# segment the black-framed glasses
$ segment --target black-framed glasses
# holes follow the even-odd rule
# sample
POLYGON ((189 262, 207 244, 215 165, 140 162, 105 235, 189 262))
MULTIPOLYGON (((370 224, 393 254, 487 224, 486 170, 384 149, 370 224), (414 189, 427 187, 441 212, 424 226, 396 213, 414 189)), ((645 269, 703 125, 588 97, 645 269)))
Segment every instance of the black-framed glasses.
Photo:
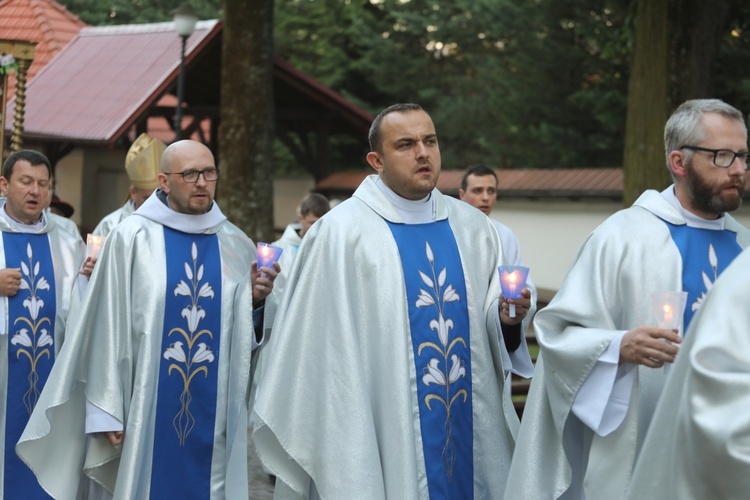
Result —
POLYGON ((196 183, 201 175, 203 175, 205 182, 213 182, 217 180, 219 176, 219 168, 208 168, 201 170, 188 170, 181 172, 163 172, 167 175, 181 175, 184 182, 189 183, 196 183))
POLYGON ((748 156, 750 152, 737 152, 727 149, 714 149, 687 145, 683 145, 678 149, 687 149, 695 151, 701 151, 711 153, 713 154, 713 162, 715 166, 722 168, 729 168, 738 157, 745 170, 748 170, 748 156))

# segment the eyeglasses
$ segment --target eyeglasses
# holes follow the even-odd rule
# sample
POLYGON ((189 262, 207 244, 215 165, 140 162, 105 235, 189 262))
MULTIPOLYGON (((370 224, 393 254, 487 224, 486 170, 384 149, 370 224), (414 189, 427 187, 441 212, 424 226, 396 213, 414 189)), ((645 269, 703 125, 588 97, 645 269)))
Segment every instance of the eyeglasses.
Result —
POLYGON ((744 167, 745 170, 748 170, 748 156, 750 152, 736 152, 726 149, 712 149, 695 146, 683 145, 678 149, 687 149, 695 151, 701 151, 711 153, 713 154, 713 162, 715 166, 722 168, 728 168, 732 165, 736 158, 739 158, 740 162, 744 167))
POLYGON ((167 175, 181 175, 184 182, 189 183, 196 183, 201 175, 203 175, 205 182, 213 182, 217 180, 219 176, 219 168, 208 168, 201 170, 189 170, 181 172, 163 172, 167 175))

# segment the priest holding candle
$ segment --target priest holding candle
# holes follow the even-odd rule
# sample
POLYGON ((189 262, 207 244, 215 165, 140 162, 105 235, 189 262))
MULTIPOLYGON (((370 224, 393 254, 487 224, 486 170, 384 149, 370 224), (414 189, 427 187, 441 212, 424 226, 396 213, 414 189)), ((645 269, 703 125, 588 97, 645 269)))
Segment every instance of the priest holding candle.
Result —
MULTIPOLYGON (((274 333, 264 353, 266 369, 254 408, 254 443, 262 463, 276 476, 276 498, 384 499, 394 498, 502 498, 518 423, 504 380, 510 370, 529 375, 533 366, 517 327, 524 314, 511 318, 501 306, 498 266, 507 264, 497 233, 487 217, 467 204, 441 194, 435 187, 442 165, 437 135, 431 117, 417 104, 397 104, 382 111, 371 124, 367 160, 378 174, 366 178, 351 198, 335 207, 310 228, 300 246, 274 325, 274 333)), ((531 305, 526 298, 517 303, 517 312, 526 311, 531 305)))
POLYGON ((16 451, 29 464, 44 488, 56 498, 75 498, 80 471, 103 486, 117 498, 248 498, 247 462, 247 417, 252 369, 251 354, 262 341, 263 307, 278 271, 278 266, 256 268, 256 246, 242 231, 227 220, 214 200, 219 173, 210 150, 199 142, 184 140, 172 144, 164 151, 158 176, 160 188, 133 214, 114 227, 103 244, 79 318, 68 338, 72 346, 59 358, 60 367, 49 379, 55 382, 44 392, 16 451), (87 445, 85 435, 93 436, 87 445))
POLYGON ((670 117, 664 131, 666 162, 674 183, 664 191, 646 190, 633 206, 611 216, 588 237, 555 298, 535 317, 535 330, 541 349, 525 410, 505 498, 551 499, 624 498, 639 451, 669 371, 657 369, 688 353, 682 353, 680 332, 686 329, 719 275, 750 242, 750 232, 728 214, 741 205, 748 162, 747 129, 742 112, 719 100, 705 99, 684 102, 670 117), (660 328, 652 314, 651 297, 655 292, 687 292, 687 305, 681 318, 671 317, 684 328, 660 328))

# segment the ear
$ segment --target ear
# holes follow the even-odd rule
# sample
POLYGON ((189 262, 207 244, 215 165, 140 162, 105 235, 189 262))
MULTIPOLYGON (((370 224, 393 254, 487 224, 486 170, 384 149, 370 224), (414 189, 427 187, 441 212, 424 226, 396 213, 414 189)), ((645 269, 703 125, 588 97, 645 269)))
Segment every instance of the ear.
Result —
POLYGON ((369 152, 366 157, 368 163, 380 174, 384 168, 382 160, 378 152, 369 152))
POLYGON ((685 154, 681 151, 675 150, 670 153, 668 158, 669 162, 670 169, 676 176, 681 177, 685 177, 687 174, 687 166, 685 160, 685 154))
POLYGON ((462 202, 464 200, 465 192, 463 189, 459 189, 458 195, 459 193, 459 198, 462 202))
POLYGON ((0 191, 3 195, 7 197, 8 191, 8 187, 9 183, 7 179, 3 176, 0 176, 0 191))
POLYGON ((168 195, 169 195, 170 191, 168 183, 168 177, 167 175, 163 173, 159 173, 157 177, 158 179, 159 185, 164 192, 168 195))

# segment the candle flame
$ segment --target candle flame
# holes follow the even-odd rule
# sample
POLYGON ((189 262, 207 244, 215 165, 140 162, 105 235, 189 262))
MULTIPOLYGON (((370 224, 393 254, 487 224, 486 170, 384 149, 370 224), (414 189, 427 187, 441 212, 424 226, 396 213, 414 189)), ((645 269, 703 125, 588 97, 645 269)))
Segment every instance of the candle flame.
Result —
POLYGON ((672 309, 670 305, 668 304, 666 304, 663 306, 663 310, 666 315, 667 313, 667 315, 672 313, 672 309))
POLYGON ((269 254, 270 250, 267 245, 263 245, 265 246, 262 246, 261 251, 263 253, 264 257, 267 257, 269 254))
POLYGON ((516 271, 512 271, 514 272, 507 274, 507 278, 509 283, 514 284, 516 283, 518 278, 516 274, 516 271))

